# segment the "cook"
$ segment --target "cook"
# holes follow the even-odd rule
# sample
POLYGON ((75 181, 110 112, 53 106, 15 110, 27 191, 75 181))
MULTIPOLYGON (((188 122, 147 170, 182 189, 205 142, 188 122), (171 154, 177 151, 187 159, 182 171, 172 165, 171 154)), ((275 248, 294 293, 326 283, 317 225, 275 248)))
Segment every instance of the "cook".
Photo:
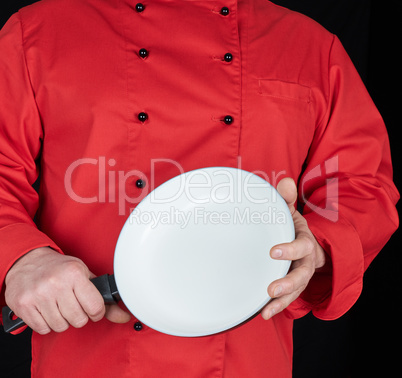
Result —
POLYGON ((44 0, 23 9, 11 17, 0 33, 0 201, 1 283, 6 296, 1 298, 34 330, 32 342, 32 377, 116 377, 186 377, 292 377, 292 320, 311 311, 320 319, 334 319, 346 313, 361 293, 363 272, 399 225, 395 204, 400 197, 393 183, 389 146, 385 126, 357 73, 338 39, 308 18, 263 0, 188 1, 180 0, 133 1, 44 0), (169 336, 150 329, 116 305, 105 308, 102 299, 88 278, 112 271, 113 251, 120 230, 132 207, 148 193, 151 186, 156 187, 177 174, 174 165, 163 161, 174 161, 186 171, 207 166, 237 167, 240 157, 243 169, 265 175, 285 173, 286 179, 275 183, 294 213, 296 241, 267 251, 274 258, 293 260, 291 273, 267 289, 275 299, 254 320, 234 330, 204 338, 184 338, 169 336), (75 168, 70 183, 78 197, 105 199, 87 203, 70 198, 64 180, 69 166, 80 159, 97 159, 101 156, 116 164, 105 166, 111 186, 99 184, 97 165, 85 164, 75 168), (297 197, 304 215, 293 209, 297 197), (40 177, 39 195, 31 186, 40 177), (149 168, 152 159, 161 159, 151 172, 149 168), (125 198, 123 212, 118 198, 125 198))

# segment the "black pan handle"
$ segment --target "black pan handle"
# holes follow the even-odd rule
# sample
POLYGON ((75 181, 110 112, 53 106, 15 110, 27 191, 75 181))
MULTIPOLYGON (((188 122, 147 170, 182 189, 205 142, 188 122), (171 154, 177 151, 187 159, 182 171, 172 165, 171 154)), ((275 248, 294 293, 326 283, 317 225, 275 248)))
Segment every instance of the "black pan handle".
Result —
MULTIPOLYGON (((101 294, 104 300, 105 304, 113 304, 121 300, 116 284, 115 280, 114 275, 105 274, 101 276, 91 279, 91 281, 95 286, 101 294)), ((3 328, 6 333, 12 332, 24 326, 25 324, 23 320, 19 318, 15 318, 14 312, 7 306, 2 307, 3 328)))
POLYGON ((14 318, 14 313, 8 306, 4 306, 2 309, 2 315, 4 331, 7 333, 12 332, 24 326, 25 324, 23 320, 19 318, 14 318))
POLYGON ((93 278, 91 281, 95 286, 101 294, 104 300, 105 304, 113 304, 121 300, 116 284, 115 280, 114 275, 105 274, 101 276, 93 278))

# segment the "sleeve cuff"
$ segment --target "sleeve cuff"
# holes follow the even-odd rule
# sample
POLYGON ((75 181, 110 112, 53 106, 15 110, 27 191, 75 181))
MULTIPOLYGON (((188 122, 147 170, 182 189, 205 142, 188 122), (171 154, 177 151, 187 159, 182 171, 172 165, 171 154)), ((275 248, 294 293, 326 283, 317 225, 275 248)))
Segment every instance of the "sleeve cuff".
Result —
POLYGON ((362 246, 358 235, 354 227, 344 219, 340 218, 335 222, 315 213, 310 213, 305 216, 309 227, 319 243, 328 254, 329 260, 324 269, 315 273, 302 295, 285 310, 288 316, 292 318, 299 318, 311 311, 318 318, 324 320, 334 320, 346 313, 356 302, 361 292, 362 288, 364 269, 364 262, 362 246))

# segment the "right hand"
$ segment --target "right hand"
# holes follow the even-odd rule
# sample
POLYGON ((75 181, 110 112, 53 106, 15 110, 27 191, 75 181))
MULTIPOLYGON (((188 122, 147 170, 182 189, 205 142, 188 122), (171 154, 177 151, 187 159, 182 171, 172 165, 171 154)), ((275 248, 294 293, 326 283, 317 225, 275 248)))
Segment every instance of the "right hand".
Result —
POLYGON ((104 316, 109 320, 116 323, 127 323, 132 316, 116 305, 105 306, 102 296, 96 288, 90 281, 94 276, 80 259, 70 256, 63 255, 47 247, 32 250, 19 259, 8 272, 5 281, 6 288, 5 297, 7 305, 13 310, 14 314, 22 319, 32 329, 42 335, 47 334, 52 330, 56 332, 63 332, 71 325, 76 328, 81 328, 90 320, 94 322, 101 320, 104 316))

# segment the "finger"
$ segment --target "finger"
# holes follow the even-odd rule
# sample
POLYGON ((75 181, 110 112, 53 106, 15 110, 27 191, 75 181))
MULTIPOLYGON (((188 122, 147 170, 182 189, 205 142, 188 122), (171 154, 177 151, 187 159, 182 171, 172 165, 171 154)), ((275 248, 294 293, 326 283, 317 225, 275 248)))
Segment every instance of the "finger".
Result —
POLYGON ((66 321, 75 328, 80 328, 84 326, 89 320, 88 316, 83 309, 73 292, 69 292, 64 295, 58 300, 58 306, 61 314, 66 321))
POLYGON ((106 306, 106 310, 105 317, 110 321, 114 323, 118 323, 122 324, 123 323, 127 323, 131 318, 131 314, 130 314, 122 309, 116 304, 117 305, 108 305, 106 306))
POLYGON ((87 315, 93 322, 97 322, 103 318, 105 314, 105 306, 103 298, 99 292, 92 283, 87 278, 82 281, 74 287, 74 294, 83 310, 87 315))
POLYGON ((51 329, 46 322, 40 312, 36 309, 32 309, 29 313, 30 314, 25 315, 25 313, 19 314, 15 313, 16 317, 17 316, 24 321, 24 323, 34 331, 42 335, 43 335, 47 334, 51 332, 51 329))
POLYGON ((97 277, 95 274, 90 271, 88 271, 88 273, 89 277, 87 277, 91 280, 96 277, 97 277))
POLYGON ((42 304, 41 307, 38 307, 38 310, 47 324, 50 329, 56 332, 64 332, 69 328, 69 324, 64 318, 60 312, 59 308, 56 302, 49 302, 49 301, 42 304))
POLYGON ((283 260, 291 260, 293 261, 301 259, 307 256, 312 255, 314 251, 315 245, 312 239, 307 235, 300 233, 296 239, 289 243, 278 244, 271 248, 270 252, 270 256, 274 259, 283 260))
POLYGON ((261 315, 265 321, 276 315, 282 311, 292 302, 296 299, 290 296, 284 296, 284 297, 276 299, 271 300, 268 305, 267 305, 262 309, 261 314, 261 315))
POLYGON ((293 179, 289 177, 286 177, 279 182, 277 186, 277 190, 279 194, 280 194, 287 204, 292 213, 292 215, 295 210, 295 209, 294 205, 297 199, 297 187, 293 179))
POLYGON ((273 281, 268 287, 268 293, 271 298, 279 298, 283 296, 288 295, 295 294, 296 298, 306 287, 314 272, 308 264, 304 264, 299 261, 294 265, 300 264, 294 268, 283 278, 273 281))
POLYGON ((288 276, 283 279, 273 282, 268 288, 268 292, 272 299, 263 309, 261 312, 262 317, 267 320, 282 311, 298 298, 307 285, 311 276, 311 274, 308 269, 299 267, 290 272, 288 276))

